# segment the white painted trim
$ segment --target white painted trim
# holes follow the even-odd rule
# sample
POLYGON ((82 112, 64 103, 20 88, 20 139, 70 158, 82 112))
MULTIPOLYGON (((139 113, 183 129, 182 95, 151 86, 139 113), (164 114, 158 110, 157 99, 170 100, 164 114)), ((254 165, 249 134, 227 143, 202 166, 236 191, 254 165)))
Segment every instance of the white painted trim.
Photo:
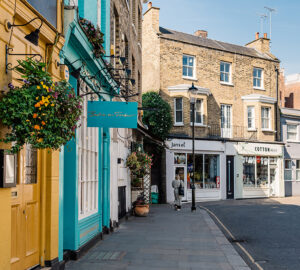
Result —
MULTIPOLYGON (((171 92, 188 92, 191 85, 189 84, 178 84, 180 85, 170 86, 168 87, 168 91, 171 92)), ((196 87, 198 90, 193 92, 196 94, 203 94, 207 95, 207 96, 211 94, 210 90, 207 88, 206 88, 199 86, 195 85, 195 89, 196 87)))
POLYGON ((240 97, 246 102, 260 102, 264 103, 275 104, 277 100, 276 99, 276 98, 271 97, 263 95, 257 94, 251 94, 249 95, 244 96, 240 97))
POLYGON ((232 86, 233 88, 234 84, 230 83, 232 82, 229 83, 221 81, 220 82, 221 85, 232 86))

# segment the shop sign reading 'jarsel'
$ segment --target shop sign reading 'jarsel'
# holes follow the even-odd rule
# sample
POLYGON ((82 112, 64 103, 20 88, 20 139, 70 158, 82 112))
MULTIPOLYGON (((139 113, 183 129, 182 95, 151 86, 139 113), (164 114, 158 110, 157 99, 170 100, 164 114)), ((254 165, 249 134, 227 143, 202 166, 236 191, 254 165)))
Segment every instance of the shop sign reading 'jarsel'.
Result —
POLYGON ((88 101, 87 122, 87 127, 97 127, 118 128, 137 128, 138 106, 137 102, 121 102, 99 101, 88 101))

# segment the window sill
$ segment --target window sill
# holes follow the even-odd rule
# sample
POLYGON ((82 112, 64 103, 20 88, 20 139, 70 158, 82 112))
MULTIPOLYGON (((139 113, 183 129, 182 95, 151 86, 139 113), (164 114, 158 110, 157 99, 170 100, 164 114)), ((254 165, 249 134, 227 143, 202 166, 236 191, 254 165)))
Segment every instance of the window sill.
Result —
MULTIPOLYGON (((207 125, 195 123, 195 127, 207 127, 207 125)), ((193 123, 190 123, 190 126, 193 126, 193 123)))
POLYGON ((266 91, 264 88, 257 87, 253 87, 253 89, 257 90, 266 91))
POLYGON ((300 143, 300 141, 298 140, 286 140, 287 143, 300 143))
POLYGON ((235 85, 231 84, 233 83, 227 82, 220 81, 221 86, 222 85, 231 86, 233 87, 235 85))
POLYGON ((193 77, 190 77, 182 76, 183 79, 188 80, 194 81, 198 81, 198 79, 193 77))
POLYGON ((250 132, 257 132, 257 128, 248 128, 247 131, 250 132))
POLYGON ((180 127, 185 125, 183 123, 179 123, 177 124, 173 124, 174 127, 180 127))

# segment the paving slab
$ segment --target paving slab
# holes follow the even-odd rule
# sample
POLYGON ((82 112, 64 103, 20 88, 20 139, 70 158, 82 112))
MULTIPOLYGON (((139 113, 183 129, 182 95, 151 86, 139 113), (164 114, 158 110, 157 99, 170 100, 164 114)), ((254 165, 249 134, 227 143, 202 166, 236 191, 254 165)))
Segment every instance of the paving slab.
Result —
POLYGON ((200 209, 192 213, 189 204, 183 206, 181 211, 174 211, 171 205, 152 205, 148 217, 132 217, 127 221, 121 224, 119 228, 113 233, 107 236, 86 253, 84 256, 77 261, 71 261, 66 264, 66 270, 94 269, 131 270, 137 269, 142 270, 152 269, 150 270, 191 270, 195 269, 232 270, 237 269, 246 270, 250 269, 228 241, 218 227, 206 212, 200 209))

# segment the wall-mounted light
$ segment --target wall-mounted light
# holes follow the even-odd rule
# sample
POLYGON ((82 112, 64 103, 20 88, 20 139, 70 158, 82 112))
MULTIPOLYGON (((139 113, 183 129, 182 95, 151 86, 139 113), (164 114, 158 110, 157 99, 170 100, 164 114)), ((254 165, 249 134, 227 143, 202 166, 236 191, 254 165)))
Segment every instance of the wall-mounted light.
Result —
POLYGON ((25 26, 29 24, 33 21, 37 19, 38 19, 42 22, 41 23, 38 29, 36 29, 24 37, 28 40, 28 41, 37 46, 38 46, 39 34, 41 26, 42 28, 43 22, 39 17, 36 17, 34 18, 28 22, 24 24, 16 25, 18 24, 12 24, 9 22, 6 23, 7 27, 7 29, 10 29, 14 27, 25 26))

